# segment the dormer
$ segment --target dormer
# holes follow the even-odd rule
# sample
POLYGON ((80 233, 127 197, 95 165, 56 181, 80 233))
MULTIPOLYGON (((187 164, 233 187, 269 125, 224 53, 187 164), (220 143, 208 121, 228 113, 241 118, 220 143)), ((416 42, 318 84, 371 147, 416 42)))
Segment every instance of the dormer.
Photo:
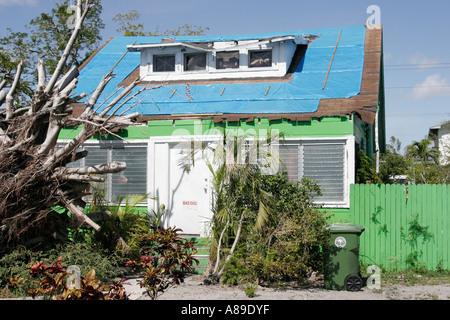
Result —
MULTIPOLYGON (((306 47, 312 36, 306 35, 300 37, 288 35, 284 36, 262 39, 227 41, 188 42, 177 42, 172 39, 165 39, 159 43, 145 43, 128 46, 128 51, 137 51, 141 52, 140 75, 141 80, 147 82, 205 80, 258 78, 271 77, 282 77, 286 75, 293 61, 299 59, 293 59, 299 47, 306 47)), ((304 54, 304 48, 301 53, 304 54)))

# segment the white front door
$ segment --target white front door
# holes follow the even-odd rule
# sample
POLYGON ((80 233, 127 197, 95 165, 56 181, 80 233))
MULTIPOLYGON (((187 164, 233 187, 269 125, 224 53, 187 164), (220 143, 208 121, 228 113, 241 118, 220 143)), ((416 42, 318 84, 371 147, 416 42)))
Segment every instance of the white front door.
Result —
POLYGON ((189 171, 185 170, 181 164, 184 156, 181 154, 186 146, 180 143, 168 142, 156 142, 154 150, 155 154, 151 156, 153 171, 153 181, 150 182, 154 189, 149 191, 158 198, 153 204, 153 209, 157 208, 159 205, 164 204, 166 208, 166 215, 164 221, 164 227, 176 227, 182 229, 182 233, 195 235, 206 236, 208 232, 209 223, 212 216, 211 207, 212 196, 210 182, 211 178, 211 174, 205 162, 202 158, 201 152, 196 153, 194 159, 194 165, 190 167, 189 171))

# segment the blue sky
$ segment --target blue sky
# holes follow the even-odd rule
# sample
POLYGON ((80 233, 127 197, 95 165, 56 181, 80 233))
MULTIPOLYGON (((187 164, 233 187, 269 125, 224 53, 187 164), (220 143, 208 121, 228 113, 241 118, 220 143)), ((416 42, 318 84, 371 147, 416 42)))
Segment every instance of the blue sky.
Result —
MULTIPOLYGON (((102 18, 106 26, 102 33, 104 41, 117 34, 117 25, 111 20, 117 13, 125 13, 132 8, 142 12, 141 22, 148 31, 172 29, 185 24, 196 25, 209 28, 207 35, 257 33, 358 25, 363 25, 370 14, 366 9, 372 4, 380 7, 384 34, 387 139, 393 135, 401 140, 402 147, 426 137, 429 127, 450 119, 450 0, 413 1, 399 0, 345 0, 341 1, 329 0, 302 1, 298 0, 279 0, 275 1, 261 0, 257 2, 238 0, 175 0, 159 1, 137 0, 103 0, 103 9, 102 18)), ((49 12, 56 0, 0 0, 0 36, 4 35, 8 26, 16 31, 25 31, 24 26, 41 12, 49 12)))

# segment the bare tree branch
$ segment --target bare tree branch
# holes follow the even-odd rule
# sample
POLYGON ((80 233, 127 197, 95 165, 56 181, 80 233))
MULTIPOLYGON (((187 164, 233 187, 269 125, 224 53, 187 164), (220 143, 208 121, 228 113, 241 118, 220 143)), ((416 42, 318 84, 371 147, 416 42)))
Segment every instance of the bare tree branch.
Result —
POLYGON ((99 116, 102 117, 106 116, 107 113, 120 101, 129 94, 139 81, 140 80, 137 80, 132 83, 125 89, 115 98, 114 98, 112 102, 105 107, 103 111, 99 113, 99 116))
MULTIPOLYGON (((54 208, 59 206, 71 213, 76 225, 87 224, 98 231, 101 227, 84 214, 85 202, 81 199, 88 194, 89 182, 103 182, 105 174, 120 172, 126 169, 126 162, 115 162, 78 168, 67 167, 70 163, 85 158, 89 152, 76 150, 87 140, 98 134, 108 134, 121 138, 116 132, 120 129, 134 125, 139 112, 123 115, 131 109, 125 107, 132 99, 136 99, 141 92, 157 88, 143 88, 131 94, 138 81, 116 91, 99 106, 98 101, 107 85, 114 76, 113 71, 126 54, 126 51, 115 65, 101 80, 90 96, 83 93, 74 96, 79 74, 77 68, 71 68, 66 74, 61 74, 69 53, 77 38, 82 24, 92 4, 89 0, 77 0, 77 24, 54 73, 46 84, 46 72, 43 62, 39 61, 37 67, 38 73, 36 89, 28 105, 19 109, 14 109, 14 97, 22 71, 22 61, 18 66, 13 83, 7 93, 3 90, 8 84, 7 78, 0 82, 0 106, 6 101, 6 107, 0 110, 0 253, 15 245, 35 243, 44 240, 47 230, 44 222, 55 216, 54 208), (65 126, 82 126, 76 137, 61 145, 56 145, 61 132, 65 126), (79 117, 72 116, 73 104, 85 98, 84 110, 79 117), (107 104, 101 112, 96 113, 103 104, 107 104), (111 102, 106 102, 114 96, 111 102), (123 106, 126 110, 121 112, 123 106)), ((61 225, 62 230, 66 230, 69 225, 61 225)))
POLYGON ((63 168, 55 172, 60 174, 59 175, 63 177, 67 174, 95 174, 116 173, 122 171, 126 169, 126 162, 121 162, 114 161, 110 163, 92 166, 83 167, 75 168, 63 168))
POLYGON ((19 82, 20 78, 23 68, 23 62, 21 61, 18 65, 17 70, 14 81, 6 97, 6 120, 8 120, 12 118, 14 114, 13 109, 14 94, 19 82))
POLYGON ((46 85, 46 72, 43 61, 39 59, 38 64, 38 80, 37 91, 43 91, 46 85))
MULTIPOLYGON (((52 91, 61 73, 69 55, 81 29, 83 23, 87 15, 89 10, 93 5, 87 0, 85 1, 85 7, 83 12, 79 18, 77 18, 76 24, 73 32, 63 53, 53 74, 45 90, 45 93, 48 94, 52 91)), ((77 10, 82 11, 81 5, 81 1, 78 1, 77 6, 77 10)))

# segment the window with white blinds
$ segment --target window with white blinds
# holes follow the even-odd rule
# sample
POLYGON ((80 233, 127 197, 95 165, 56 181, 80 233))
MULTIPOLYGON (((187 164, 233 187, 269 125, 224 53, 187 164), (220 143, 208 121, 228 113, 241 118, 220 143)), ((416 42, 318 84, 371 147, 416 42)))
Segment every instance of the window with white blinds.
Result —
POLYGON ((320 202, 327 203, 344 201, 344 143, 317 143, 313 144, 303 144, 303 177, 306 177, 316 181, 321 186, 322 192, 322 196, 317 199, 320 202))
POLYGON ((280 146, 281 167, 281 171, 287 171, 289 180, 293 181, 297 181, 304 177, 314 180, 321 186, 322 196, 316 198, 316 202, 325 203, 323 204, 345 202, 345 141, 333 141, 331 142, 320 141, 316 142, 301 142, 285 144, 280 146))
POLYGON ((112 199, 116 199, 118 197, 116 196, 137 194, 142 195, 146 195, 147 177, 147 147, 134 146, 136 147, 127 147, 123 149, 112 149, 112 160, 126 162, 128 167, 125 171, 112 175, 112 182, 111 180, 112 188, 111 190, 112 194, 112 199))
POLYGON ((145 195, 147 192, 147 144, 136 144, 106 143, 99 144, 86 144, 79 150, 88 150, 88 156, 70 164, 67 167, 91 166, 108 163, 112 161, 119 161, 127 163, 127 169, 119 173, 110 174, 106 174, 104 183, 102 186, 105 191, 105 197, 107 201, 113 203, 119 196, 134 195, 145 195))

